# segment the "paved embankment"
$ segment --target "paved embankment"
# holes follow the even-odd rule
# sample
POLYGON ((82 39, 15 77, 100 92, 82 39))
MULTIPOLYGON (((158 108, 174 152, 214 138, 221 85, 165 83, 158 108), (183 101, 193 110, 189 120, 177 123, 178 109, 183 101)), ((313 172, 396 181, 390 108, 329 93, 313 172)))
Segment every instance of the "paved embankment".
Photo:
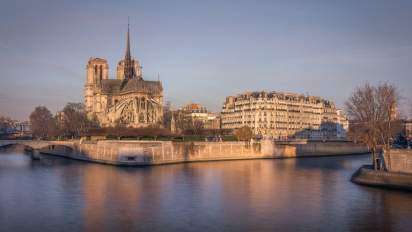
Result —
POLYGON ((277 144, 272 141, 264 141, 250 144, 243 142, 182 142, 160 141, 118 141, 109 141, 85 142, 76 144, 73 149, 61 146, 53 146, 46 150, 41 151, 44 153, 76 159, 118 165, 127 165, 131 166, 144 165, 151 165, 188 162, 246 159, 279 158, 287 158, 311 156, 323 156, 366 153, 367 149, 363 146, 351 143, 335 142, 330 143, 326 142, 308 142, 305 144, 277 144))
POLYGON ((352 182, 359 184, 371 186, 384 187, 388 188, 405 190, 412 191, 412 174, 401 173, 384 171, 382 170, 375 170, 370 166, 366 166, 361 167, 358 171, 354 173, 351 179, 352 182))

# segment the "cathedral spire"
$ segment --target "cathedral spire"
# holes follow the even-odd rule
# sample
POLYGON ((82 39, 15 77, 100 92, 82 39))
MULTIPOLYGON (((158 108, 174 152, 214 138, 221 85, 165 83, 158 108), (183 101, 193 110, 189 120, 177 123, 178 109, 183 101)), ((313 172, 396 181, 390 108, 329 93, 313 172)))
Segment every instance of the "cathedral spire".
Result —
POLYGON ((129 29, 130 27, 129 22, 129 17, 128 19, 127 32, 126 41, 127 39, 126 44, 126 48, 125 59, 131 59, 130 44, 130 38, 129 33, 130 29, 129 29))
POLYGON ((126 39, 126 49, 124 61, 124 75, 125 79, 132 79, 134 76, 135 78, 135 73, 131 56, 130 47, 130 37, 129 35, 130 31, 129 18, 128 21, 128 25, 126 39))

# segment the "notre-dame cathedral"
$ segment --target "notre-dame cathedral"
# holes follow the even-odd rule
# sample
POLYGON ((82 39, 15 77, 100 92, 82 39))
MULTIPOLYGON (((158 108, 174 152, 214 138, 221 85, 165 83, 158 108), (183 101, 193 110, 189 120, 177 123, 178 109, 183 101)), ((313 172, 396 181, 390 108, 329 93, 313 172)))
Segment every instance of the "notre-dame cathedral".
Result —
POLYGON ((161 124, 163 116, 163 88, 160 81, 147 81, 142 79, 142 68, 138 60, 132 58, 130 50, 130 44, 129 27, 127 33, 126 50, 124 59, 118 62, 117 66, 116 79, 109 79, 109 69, 107 61, 101 58, 90 58, 87 64, 87 77, 84 94, 86 111, 89 117, 96 117, 100 124, 104 127, 114 126, 120 123, 125 126, 130 127, 146 127, 161 124))

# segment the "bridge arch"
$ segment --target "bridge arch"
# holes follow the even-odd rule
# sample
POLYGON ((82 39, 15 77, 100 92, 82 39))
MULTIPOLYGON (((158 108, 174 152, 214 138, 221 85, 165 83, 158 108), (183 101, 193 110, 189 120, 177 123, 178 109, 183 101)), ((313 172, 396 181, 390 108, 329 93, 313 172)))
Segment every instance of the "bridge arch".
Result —
POLYGON ((67 152, 72 152, 75 148, 75 146, 73 142, 58 141, 52 141, 32 140, 0 140, 0 148, 9 146, 18 145, 22 145, 30 149, 31 150, 61 150, 67 152))
POLYGON ((22 148, 25 150, 23 151, 30 151, 34 150, 34 148, 25 144, 17 143, 12 143, 8 144, 0 144, 0 151, 7 150, 11 148, 17 149, 22 148))

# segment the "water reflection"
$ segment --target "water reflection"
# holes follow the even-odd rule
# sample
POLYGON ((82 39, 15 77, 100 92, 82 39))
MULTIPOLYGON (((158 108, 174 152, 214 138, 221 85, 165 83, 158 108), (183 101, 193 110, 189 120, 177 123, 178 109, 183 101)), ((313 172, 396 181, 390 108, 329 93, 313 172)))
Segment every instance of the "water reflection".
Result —
POLYGON ((159 231, 190 230, 213 231, 232 230, 255 231, 280 230, 331 231, 389 230, 403 231, 412 225, 409 219, 412 215, 412 199, 409 193, 362 187, 348 182, 350 176, 357 167, 368 161, 368 156, 358 156, 273 160, 263 160, 195 163, 141 168, 123 168, 75 161, 51 157, 46 157, 38 162, 33 162, 22 154, 10 154, 0 154, 0 231, 19 230, 60 230, 113 231, 146 230, 159 231))

